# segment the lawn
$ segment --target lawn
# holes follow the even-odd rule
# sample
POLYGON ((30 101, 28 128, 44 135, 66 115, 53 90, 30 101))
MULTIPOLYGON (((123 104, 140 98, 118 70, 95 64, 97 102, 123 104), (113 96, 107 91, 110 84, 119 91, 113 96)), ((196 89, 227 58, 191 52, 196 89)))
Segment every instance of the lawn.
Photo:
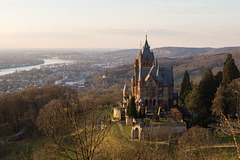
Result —
POLYGON ((196 157, 200 159, 211 159, 228 160, 234 160, 238 159, 237 156, 236 148, 207 148, 209 149, 198 150, 200 151, 189 153, 189 155, 190 155, 196 158, 196 157))
POLYGON ((130 126, 126 126, 126 123, 125 122, 121 122, 122 125, 125 133, 127 137, 131 138, 131 133, 132 127, 130 126))
MULTIPOLYGON (((5 145, 1 145, 0 148, 0 159, 3 160, 9 160, 28 159, 32 159, 32 155, 35 147, 36 146, 39 144, 39 140, 36 138, 27 138, 23 139, 21 141, 11 142, 5 145)), ((112 127, 108 135, 104 140, 100 146, 101 152, 106 151, 108 154, 107 158, 108 157, 114 157, 116 153, 115 150, 124 146, 132 146, 132 144, 123 137, 117 124, 115 123, 117 122, 113 122, 112 127)))
POLYGON ((14 142, 10 142, 10 143, 6 145, 0 146, 0 159, 3 160, 7 160, 24 159, 32 159, 31 155, 32 155, 34 147, 39 143, 38 139, 34 138, 27 138, 20 141, 14 142))
MULTIPOLYGON (((210 134, 212 137, 213 143, 216 144, 234 144, 233 136, 227 135, 225 134, 221 135, 216 132, 214 134, 214 132, 210 134)), ((235 136, 238 144, 240 143, 240 135, 237 135, 235 136)))

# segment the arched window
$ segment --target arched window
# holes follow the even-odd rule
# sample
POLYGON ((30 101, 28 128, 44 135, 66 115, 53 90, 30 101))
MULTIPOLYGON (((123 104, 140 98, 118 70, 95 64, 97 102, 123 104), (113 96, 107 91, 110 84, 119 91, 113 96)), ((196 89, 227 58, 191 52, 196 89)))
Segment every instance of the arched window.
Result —
POLYGON ((134 132, 134 139, 139 139, 139 129, 137 127, 134 132))
POLYGON ((156 104, 156 99, 154 99, 153 102, 153 106, 157 105, 156 104))

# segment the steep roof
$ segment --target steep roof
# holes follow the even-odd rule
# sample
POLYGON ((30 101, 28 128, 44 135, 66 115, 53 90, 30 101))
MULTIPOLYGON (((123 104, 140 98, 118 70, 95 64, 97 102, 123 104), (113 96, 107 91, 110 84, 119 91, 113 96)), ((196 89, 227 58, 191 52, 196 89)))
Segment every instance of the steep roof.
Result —
POLYGON ((162 81, 162 85, 166 86, 169 85, 173 85, 173 74, 171 69, 167 69, 159 67, 159 72, 157 78, 157 80, 161 80, 162 81))
POLYGON ((139 67, 136 71, 136 77, 138 81, 148 81, 151 76, 157 83, 157 81, 161 81, 162 85, 165 86, 173 85, 173 73, 172 69, 168 69, 162 68, 159 66, 157 58, 155 59, 155 63, 154 61, 154 57, 153 52, 150 51, 150 47, 147 40, 147 36, 146 34, 146 39, 142 53, 140 50, 139 56, 141 59, 141 61, 144 61, 148 59, 151 63, 143 63, 143 67, 141 62, 139 65, 139 67), (152 64, 152 68, 151 66, 152 64), (150 71, 149 69, 150 67, 150 71))
POLYGON ((146 38, 145 45, 144 45, 142 54, 142 58, 143 60, 148 59, 149 61, 152 57, 151 50, 150 52, 150 47, 147 40, 147 36, 146 38))
POLYGON ((158 66, 153 65, 149 72, 144 80, 147 81, 149 81, 147 80, 151 77, 156 81, 161 81, 163 86, 173 85, 173 77, 172 70, 170 69, 160 68, 162 67, 158 66))
POLYGON ((137 72, 136 72, 138 76, 137 77, 138 79, 136 80, 144 80, 148 74, 149 72, 149 71, 141 69, 139 70, 141 71, 137 70, 137 72))
POLYGON ((153 65, 150 70, 148 74, 145 79, 146 82, 151 76, 156 82, 157 78, 156 75, 157 69, 158 68, 154 65, 153 65))

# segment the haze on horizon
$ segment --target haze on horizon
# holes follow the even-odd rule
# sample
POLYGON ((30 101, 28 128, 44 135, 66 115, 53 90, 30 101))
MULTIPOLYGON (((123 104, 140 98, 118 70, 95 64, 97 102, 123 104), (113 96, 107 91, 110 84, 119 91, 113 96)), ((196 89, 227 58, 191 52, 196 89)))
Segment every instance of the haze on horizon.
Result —
POLYGON ((236 0, 167 0, 123 0, 119 1, 105 0, 66 0, 5 0, 0 0, 0 17, 1 21, 0 32, 0 48, 136 48, 140 46, 140 41, 144 41, 145 29, 147 29, 148 34, 148 38, 151 48, 168 46, 191 47, 215 47, 236 46, 240 46, 240 20, 240 9, 239 11, 240 1, 236 0))

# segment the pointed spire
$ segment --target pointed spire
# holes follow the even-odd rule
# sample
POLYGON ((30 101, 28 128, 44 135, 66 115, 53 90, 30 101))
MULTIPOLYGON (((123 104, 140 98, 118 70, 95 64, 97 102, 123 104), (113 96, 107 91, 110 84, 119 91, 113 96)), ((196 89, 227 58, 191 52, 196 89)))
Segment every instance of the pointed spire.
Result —
POLYGON ((143 47, 142 56, 143 59, 141 60, 146 60, 147 59, 153 62, 151 63, 154 64, 154 59, 152 58, 153 56, 150 50, 150 47, 147 40, 147 34, 146 37, 145 43, 143 47))
POLYGON ((145 28, 145 33, 146 39, 147 41, 147 30, 145 28))
POLYGON ((126 83, 125 83, 123 91, 128 91, 128 88, 126 83))
POLYGON ((145 44, 143 48, 144 49, 150 49, 150 46, 148 45, 147 36, 147 30, 145 28, 145 35, 146 39, 145 37, 146 41, 145 39, 145 44))
POLYGON ((147 40, 147 34, 146 37, 144 48, 145 51, 145 49, 150 50, 150 47, 147 40))

